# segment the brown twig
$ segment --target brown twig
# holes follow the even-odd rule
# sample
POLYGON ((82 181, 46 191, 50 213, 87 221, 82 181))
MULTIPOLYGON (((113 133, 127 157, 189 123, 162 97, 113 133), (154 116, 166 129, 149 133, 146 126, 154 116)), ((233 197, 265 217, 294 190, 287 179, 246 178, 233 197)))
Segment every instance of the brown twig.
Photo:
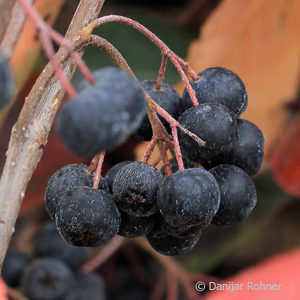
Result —
POLYGON ((1 42, 8 24, 11 16, 11 11, 15 3, 15 0, 3 0, 1 1, 0 2, 0 42, 1 42))
MULTIPOLYGON (((0 214, 1 218, 0 227, 0 266, 5 255, 19 210, 21 202, 24 197, 27 185, 43 153, 43 150, 47 142, 49 132, 64 92, 61 88, 61 84, 54 75, 52 65, 48 64, 43 71, 37 80, 27 98, 17 121, 13 128, 7 153, 7 157, 0 182, 0 214)), ((72 41, 80 56, 84 53, 82 48, 86 41, 84 36, 76 34, 82 27, 96 18, 99 14, 105 0, 81 0, 67 32, 66 38, 72 41)), ((66 76, 70 79, 74 74, 76 67, 71 59, 66 59, 62 64, 66 76)), ((67 57, 65 49, 60 49, 57 54, 59 61, 62 56, 67 57)))
POLYGON ((111 242, 100 249, 99 253, 94 256, 81 267, 81 270, 85 272, 92 272, 108 259, 110 257, 121 247, 124 241, 123 237, 116 235, 111 242))
POLYGON ((160 68, 157 79, 156 84, 156 89, 159 90, 160 90, 162 84, 164 79, 166 69, 168 58, 168 56, 166 54, 162 53, 162 60, 160 68))
POLYGON ((98 188, 100 180, 101 180, 101 175, 103 163, 104 162, 105 152, 101 152, 101 155, 100 153, 99 158, 96 170, 94 177, 94 181, 93 188, 96 189, 98 188))

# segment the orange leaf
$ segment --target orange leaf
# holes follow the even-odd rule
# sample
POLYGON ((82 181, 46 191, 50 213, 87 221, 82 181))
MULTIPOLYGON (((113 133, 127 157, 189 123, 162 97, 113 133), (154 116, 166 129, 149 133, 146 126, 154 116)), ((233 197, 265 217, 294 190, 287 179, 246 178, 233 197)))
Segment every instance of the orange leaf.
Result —
POLYGON ((282 103, 294 97, 297 90, 298 78, 300 67, 300 1, 274 0, 254 0, 250 1, 232 0, 224 0, 217 8, 202 28, 199 39, 192 43, 189 51, 188 60, 193 68, 198 72, 209 66, 221 66, 229 68, 238 74, 245 83, 249 96, 249 103, 247 111, 242 117, 250 120, 257 124, 265 134, 266 139, 265 154, 269 155, 275 140, 281 132, 286 113, 282 103))
POLYGON ((246 269, 235 276, 227 279, 225 282, 221 282, 226 284, 230 283, 242 285, 239 289, 234 291, 226 290, 220 291, 212 290, 208 296, 203 299, 206 300, 255 300, 298 300, 300 296, 300 289, 299 285, 300 271, 299 267, 300 263, 300 247, 294 250, 274 257, 263 262, 256 266, 246 269), (273 290, 263 290, 264 286, 260 284, 273 284, 273 290), (278 284, 275 291, 275 284, 278 284))
POLYGON ((300 197, 300 116, 298 116, 287 128, 276 146, 274 151, 271 157, 271 165, 276 179, 282 186, 285 189, 290 193, 296 196, 300 197))

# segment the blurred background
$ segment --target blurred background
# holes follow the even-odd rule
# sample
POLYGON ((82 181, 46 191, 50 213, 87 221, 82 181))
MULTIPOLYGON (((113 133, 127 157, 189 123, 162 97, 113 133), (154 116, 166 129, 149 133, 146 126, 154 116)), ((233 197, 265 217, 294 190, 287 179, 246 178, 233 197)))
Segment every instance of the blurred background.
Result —
MULTIPOLYGON (((255 0, 251 1, 229 0, 143 0, 107 0, 100 15, 118 14, 133 18, 147 27, 159 37, 177 54, 186 59, 197 73, 209 66, 221 66, 231 69, 241 77, 247 88, 249 99, 248 110, 242 117, 252 121, 262 129, 266 139, 263 169, 254 179, 257 188, 258 204, 248 219, 244 224, 227 227, 210 226, 203 232, 200 243, 191 254, 174 259, 189 277, 192 284, 199 281, 246 283, 251 281, 283 284, 279 291, 252 292, 245 289, 238 291, 211 291, 197 292, 196 297, 206 299, 299 299, 300 257, 300 104, 300 2, 296 0, 255 0)), ((191 299, 181 283, 174 295, 174 283, 168 282, 166 264, 133 241, 127 241, 95 270, 104 277, 107 299, 191 299)), ((43 204, 45 188, 50 176, 59 168, 69 163, 85 162, 67 152, 56 136, 54 125, 44 155, 28 187, 11 245, 33 256, 32 239, 43 223, 48 221, 43 204)), ((17 118, 25 98, 46 62, 44 55, 40 52, 39 43, 30 23, 26 23, 12 60, 12 66, 20 93, 12 106, 0 114, 0 166, 3 166, 11 129, 17 118)), ((122 24, 106 24, 95 32, 107 39, 119 49, 139 79, 155 79, 161 62, 160 50, 137 31, 122 24)), ((35 4, 41 15, 61 33, 65 32, 79 1, 51 0, 37 0, 35 4)), ((125 160, 141 159, 146 144, 130 137, 122 146, 107 155, 104 165, 104 173, 116 163, 125 160)), ((108 56, 92 46, 85 51, 84 59, 92 70, 113 64, 108 56)), ((165 80, 182 93, 183 85, 174 67, 168 62, 165 80)), ((77 72, 73 79, 75 86, 83 78, 77 72)), ((102 249, 97 249, 87 257, 99 254, 102 249)))

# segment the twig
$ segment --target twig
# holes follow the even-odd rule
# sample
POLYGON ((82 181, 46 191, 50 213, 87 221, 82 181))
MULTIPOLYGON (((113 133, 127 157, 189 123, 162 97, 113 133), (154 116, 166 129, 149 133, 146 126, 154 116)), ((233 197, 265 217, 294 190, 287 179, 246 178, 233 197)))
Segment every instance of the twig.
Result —
POLYGON ((155 137, 153 137, 147 147, 144 154, 142 162, 147 163, 157 143, 157 138, 155 137))
POLYGON ((165 272, 162 272, 155 285, 154 286, 154 287, 149 298, 149 300, 160 300, 163 296, 165 288, 166 274, 165 272))
POLYGON ((105 152, 101 152, 101 155, 100 153, 99 158, 96 170, 94 177, 94 181, 93 188, 96 189, 98 188, 101 177, 101 173, 104 160, 105 154, 105 152))
POLYGON ((162 84, 164 79, 167 63, 168 57, 166 54, 162 53, 162 60, 156 83, 156 89, 159 90, 160 90, 162 84))
POLYGON ((100 252, 93 257, 81 267, 81 270, 85 272, 91 272, 95 270, 97 268, 111 256, 121 247, 124 241, 123 237, 116 235, 111 242, 100 249, 100 252))
MULTIPOLYGON (((27 185, 36 167, 42 156, 44 147, 47 142, 49 132, 64 92, 61 88, 61 84, 54 75, 52 65, 48 64, 34 85, 25 102, 16 124, 13 127, 8 149, 7 153, 7 157, 0 182, 0 214, 1 218, 0 227, 0 266, 3 261, 20 207, 22 200, 24 197, 27 185)), ((75 35, 82 27, 97 17, 105 0, 81 0, 67 32, 66 38, 72 40, 76 49, 81 49, 85 42, 83 35, 75 35)), ((70 79, 74 73, 76 68, 75 64, 69 59, 63 61, 63 67, 66 73, 66 76, 70 79)), ((66 52, 63 48, 58 51, 57 57, 66 57, 66 52)), ((83 50, 79 50, 79 55, 83 55, 83 50)))
POLYGON ((15 3, 15 0, 2 0, 0 3, 0 42, 1 42, 8 24, 11 15, 11 11, 15 3))

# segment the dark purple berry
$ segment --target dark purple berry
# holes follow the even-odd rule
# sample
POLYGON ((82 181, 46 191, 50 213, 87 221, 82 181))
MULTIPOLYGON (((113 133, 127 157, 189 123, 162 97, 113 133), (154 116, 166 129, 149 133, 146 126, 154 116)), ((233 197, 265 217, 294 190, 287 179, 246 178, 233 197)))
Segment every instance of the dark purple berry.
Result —
POLYGON ((106 300, 105 286, 104 281, 101 276, 95 273, 84 273, 80 272, 76 274, 75 279, 75 287, 68 293, 64 299, 65 300, 106 300))
POLYGON ((218 153, 228 152, 237 138, 237 121, 235 116, 229 109, 222 105, 218 104, 200 104, 200 105, 189 109, 182 114, 178 120, 183 126, 206 142, 206 146, 202 147, 191 137, 179 130, 179 140, 183 153, 190 159, 203 165, 204 165, 209 161, 213 160, 218 153))
MULTIPOLYGON (((159 90, 156 89, 156 80, 144 80, 141 84, 152 99, 160 106, 170 114, 173 118, 177 119, 181 113, 181 107, 180 103, 181 99, 178 93, 169 85, 164 82, 159 90)), ((152 128, 148 116, 146 115, 143 120, 136 132, 136 136, 141 140, 150 141, 152 137, 152 128)), ((171 134, 171 130, 169 125, 164 119, 160 117, 160 119, 168 131, 171 134)))
POLYGON ((119 209, 130 215, 138 217, 145 217, 154 214, 157 210, 157 192, 163 180, 161 172, 151 165, 141 162, 133 162, 123 167, 117 174, 113 183, 113 191, 114 197, 119 209))
POLYGON ((155 214, 148 217, 138 217, 126 214, 127 213, 121 212, 121 223, 120 225, 118 234, 125 237, 130 238, 134 238, 139 236, 143 236, 150 232, 150 231, 153 227, 156 220, 155 214))
POLYGON ((22 273, 24 269, 30 262, 30 260, 28 256, 24 253, 17 249, 13 248, 8 248, 2 267, 1 274, 2 277, 8 286, 12 287, 16 287, 19 285, 22 273))
POLYGON ((113 181, 116 175, 121 168, 128 164, 132 162, 133 161, 125 161, 118 163, 108 170, 107 174, 106 172, 105 181, 106 181, 111 192, 112 192, 112 189, 113 181))
MULTIPOLYGON (((50 179, 47 186, 45 196, 45 206, 48 213, 52 219, 54 219, 56 210, 59 202, 63 195, 67 192, 77 187, 85 186, 88 187, 93 187, 93 174, 90 174, 88 170, 88 166, 81 164, 71 164, 66 166, 65 166, 54 173, 50 179)), ((109 191, 108 187, 104 179, 102 177, 99 183, 99 189, 106 191, 109 191)))
POLYGON ((193 250, 200 238, 201 234, 201 230, 191 233, 187 232, 183 232, 182 234, 175 236, 170 235, 165 232, 164 228, 157 226, 155 226, 153 230, 146 236, 149 243, 155 250, 161 254, 171 256, 178 256, 186 254, 193 250))
POLYGON ((221 165, 210 170, 211 174, 215 177, 220 187, 221 199, 219 210, 212 220, 212 223, 218 225, 228 225, 243 222, 248 216, 256 205, 257 199, 255 186, 248 174, 238 167, 231 165, 221 165))
POLYGON ((264 137, 261 131, 256 125, 249 121, 240 119, 238 121, 238 138, 231 151, 230 156, 228 163, 235 165, 241 168, 251 176, 257 173, 261 167, 263 159, 264 151, 264 137))
POLYGON ((0 110, 7 106, 10 100, 12 99, 15 87, 15 83, 10 69, 9 62, 2 52, 0 50, 0 110))
POLYGON ((34 238, 34 252, 37 257, 51 257, 56 258, 62 261, 66 264, 73 269, 79 268, 84 261, 86 257, 88 252, 88 248, 80 247, 76 247, 69 244, 62 238, 58 231, 54 222, 48 222, 42 226, 42 227, 37 233, 34 238))
POLYGON ((95 75, 95 84, 86 88, 78 93, 77 97, 66 103, 60 112, 57 119, 57 127, 58 133, 62 141, 71 152, 79 156, 84 157, 91 158, 102 151, 111 150, 125 141, 130 134, 137 129, 146 113, 146 102, 142 90, 137 82, 128 74, 124 71, 111 67, 97 71, 95 75))
POLYGON ((113 238, 118 232, 120 221, 120 214, 111 195, 103 191, 96 189, 85 187, 80 187, 68 192, 63 196, 59 204, 55 215, 57 228, 65 240, 72 245, 77 246, 94 247, 103 245, 113 238))
POLYGON ((73 275, 71 271, 64 263, 59 260, 52 258, 43 258, 34 260, 31 264, 26 267, 22 276, 22 280, 21 284, 22 290, 24 294, 28 299, 33 300, 58 300, 62 299, 69 290, 73 287, 74 281, 73 275))
MULTIPOLYGON (((203 71, 199 73, 200 79, 190 82, 196 94, 197 99, 199 104, 208 103, 212 103, 221 104, 227 107, 232 111, 238 116, 244 112, 247 107, 248 100, 247 93, 245 86, 241 79, 233 72, 225 68, 219 67, 211 67, 213 68, 208 68, 203 71)), ((183 95, 181 105, 182 103, 183 110, 186 110, 193 106, 190 96, 185 88, 183 95)))
POLYGON ((216 213, 219 207, 220 201, 220 193, 218 184, 216 180, 208 171, 196 168, 194 169, 187 169, 177 172, 166 178, 158 193, 158 206, 162 216, 168 224, 174 227, 181 227, 196 226, 202 228, 209 225, 213 217, 216 213))

